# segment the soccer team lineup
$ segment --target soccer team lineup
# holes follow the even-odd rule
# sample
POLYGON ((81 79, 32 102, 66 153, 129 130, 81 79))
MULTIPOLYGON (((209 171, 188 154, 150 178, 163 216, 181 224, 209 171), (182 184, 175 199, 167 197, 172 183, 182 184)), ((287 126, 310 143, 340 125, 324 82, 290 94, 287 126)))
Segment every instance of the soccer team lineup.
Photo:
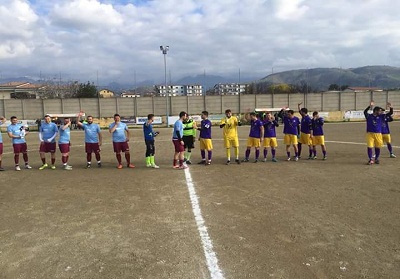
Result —
MULTIPOLYGON (((234 163, 268 161, 278 162, 277 155, 278 140, 276 128, 283 124, 283 143, 286 153, 285 161, 298 161, 305 152, 307 160, 317 160, 317 147, 320 146, 322 160, 328 159, 324 133, 324 118, 319 116, 318 111, 310 112, 299 103, 298 108, 299 117, 295 116, 296 111, 285 107, 275 114, 269 111, 248 113, 249 131, 244 157, 240 159, 238 127, 242 125, 240 117, 233 115, 230 109, 225 109, 225 116, 215 127, 208 118, 210 114, 206 111, 201 111, 201 123, 196 123, 185 111, 179 112, 179 119, 173 124, 172 140, 174 151, 172 168, 177 169, 185 169, 192 164, 192 152, 197 138, 199 142, 200 158, 198 164, 211 165, 213 154, 212 130, 222 130, 227 165, 234 163), (250 156, 253 150, 255 155, 250 156)), ((57 169, 56 155, 57 145, 61 155, 62 170, 72 170, 69 160, 71 140, 71 118, 65 117, 62 123, 54 123, 50 115, 45 115, 38 128, 38 135, 40 143, 39 151, 41 163, 40 170, 48 168, 57 169), (49 152, 50 160, 45 157, 49 152)), ((393 108, 389 102, 385 108, 376 106, 373 101, 364 110, 366 125, 367 165, 380 164, 380 150, 386 144, 390 157, 395 158, 391 141, 389 122, 393 121, 393 108)), ((84 145, 86 156, 86 168, 92 168, 92 154, 94 154, 96 167, 102 167, 101 154, 101 148, 103 137, 99 124, 94 123, 91 115, 83 119, 83 111, 77 114, 76 124, 84 133, 84 145)), ((122 122, 120 114, 115 114, 113 122, 109 125, 108 130, 111 135, 113 150, 115 154, 118 169, 135 167, 131 160, 130 145, 131 132, 127 125, 122 122)), ((10 120, 11 124, 7 126, 7 136, 11 139, 14 158, 14 167, 16 171, 20 171, 22 167, 26 169, 32 168, 29 163, 27 138, 29 139, 29 128, 21 124, 16 116, 12 116, 10 120), (24 164, 20 164, 20 157, 21 153, 24 164)), ((148 168, 159 168, 155 161, 156 137, 159 133, 153 129, 154 114, 149 114, 146 121, 143 125, 143 137, 146 148, 145 157, 145 163, 148 168)), ((4 171, 2 156, 4 150, 3 139, 0 135, 0 170, 4 171)), ((0 117, 0 124, 6 123, 6 117, 0 117)))

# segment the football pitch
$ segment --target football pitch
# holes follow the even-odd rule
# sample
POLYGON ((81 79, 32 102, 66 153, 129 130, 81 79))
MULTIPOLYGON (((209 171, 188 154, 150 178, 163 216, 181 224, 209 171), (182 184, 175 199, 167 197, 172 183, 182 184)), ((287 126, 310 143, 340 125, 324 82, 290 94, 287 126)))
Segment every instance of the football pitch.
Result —
MULTIPOLYGON (((103 131, 102 168, 85 169, 86 161, 82 131, 72 131, 70 163, 73 167, 72 171, 63 170, 60 166, 61 154, 57 152, 58 169, 37 170, 41 163, 38 152, 39 142, 37 133, 31 133, 27 138, 31 170, 14 171, 12 150, 8 137, 3 133, 4 147, 3 166, 7 170, 0 173, 0 278, 230 278, 398 278, 400 273, 400 158, 390 158, 386 147, 382 148, 380 164, 368 166, 365 141, 365 123, 327 123, 324 127, 328 159, 323 162, 319 146, 317 160, 307 160, 308 152, 303 146, 302 158, 297 162, 287 161, 282 139, 282 126, 277 129, 278 138, 277 163, 267 162, 224 165, 226 160, 221 131, 218 126, 213 127, 213 160, 210 166, 198 165, 200 154, 197 141, 192 157, 194 164, 185 170, 172 169, 173 147, 171 140, 171 129, 159 128, 160 134, 156 139, 156 162, 161 169, 146 168, 144 160, 145 148, 141 129, 132 129, 131 156, 136 168, 118 170, 108 131, 103 131)), ((394 153, 400 155, 400 122, 392 122, 391 127, 394 153)), ((249 126, 239 128, 241 160, 244 155, 249 126)))

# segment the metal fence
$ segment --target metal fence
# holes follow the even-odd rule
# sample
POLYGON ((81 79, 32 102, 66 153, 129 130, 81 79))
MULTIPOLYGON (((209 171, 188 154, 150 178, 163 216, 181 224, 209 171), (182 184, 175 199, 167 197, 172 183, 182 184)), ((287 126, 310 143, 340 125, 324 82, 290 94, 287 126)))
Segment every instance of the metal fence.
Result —
MULTIPOLYGON (((297 104, 301 102, 310 110, 325 111, 325 112, 334 111, 363 110, 373 99, 377 105, 384 106, 389 100, 395 108, 400 106, 400 91, 386 91, 382 92, 332 92, 299 94, 273 94, 222 96, 191 96, 169 97, 169 115, 178 115, 180 111, 185 111, 191 114, 198 114, 205 109, 211 114, 219 114, 224 113, 225 109, 231 109, 233 113, 244 113, 252 111, 256 108, 280 107, 288 106, 297 110, 297 104)), ((165 116, 167 107, 166 97, 140 97, 138 98, 61 99, 6 99, 0 100, 0 114, 8 118, 14 115, 21 119, 34 119, 41 118, 44 114, 75 113, 83 111, 97 118, 103 118, 112 117, 116 112, 125 117, 132 116, 145 116, 150 113, 160 116, 165 116)))

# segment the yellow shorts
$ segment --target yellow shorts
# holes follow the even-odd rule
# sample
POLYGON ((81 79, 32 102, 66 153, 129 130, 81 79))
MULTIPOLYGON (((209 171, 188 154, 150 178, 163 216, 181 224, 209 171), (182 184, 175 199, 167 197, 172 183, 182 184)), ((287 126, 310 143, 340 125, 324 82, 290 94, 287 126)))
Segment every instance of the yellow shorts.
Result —
POLYGON ((238 147, 239 147, 239 141, 237 137, 235 138, 224 138, 224 144, 225 148, 238 147))
POLYGON ((274 137, 272 138, 264 138, 263 146, 266 148, 270 147, 274 148, 278 146, 277 141, 278 140, 274 137))
POLYGON ((368 132, 366 136, 367 146, 367 147, 371 148, 375 147, 379 148, 383 146, 383 142, 382 135, 381 133, 374 133, 368 132))
POLYGON ((386 143, 391 143, 391 135, 389 134, 382 134, 383 142, 386 143))
POLYGON ((247 147, 255 147, 257 148, 261 146, 261 143, 260 138, 249 137, 247 140, 247 147))
POLYGON ((324 140, 324 136, 322 135, 320 136, 313 136, 312 139, 312 145, 316 146, 317 145, 325 145, 324 140))
POLYGON ((203 150, 212 150, 213 148, 212 141, 213 140, 209 139, 200 138, 200 149, 203 150))
POLYGON ((298 144, 298 142, 297 135, 287 134, 285 134, 284 137, 284 144, 287 145, 294 145, 298 144))
POLYGON ((311 134, 302 133, 301 131, 300 135, 299 142, 303 144, 310 145, 312 145, 311 134))

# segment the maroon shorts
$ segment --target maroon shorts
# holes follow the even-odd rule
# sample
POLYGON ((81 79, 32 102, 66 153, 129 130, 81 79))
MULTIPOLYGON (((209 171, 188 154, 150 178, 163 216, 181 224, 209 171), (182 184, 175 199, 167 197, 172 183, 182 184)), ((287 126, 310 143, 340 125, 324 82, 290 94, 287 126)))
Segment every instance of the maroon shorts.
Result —
POLYGON ((59 143, 59 149, 62 154, 67 153, 71 152, 70 151, 70 143, 59 143))
POLYGON ((184 150, 184 145, 181 144, 181 141, 177 140, 172 140, 173 144, 174 144, 175 152, 179 153, 180 152, 184 152, 185 148, 184 150))
POLYGON ((27 152, 27 144, 25 143, 22 143, 18 144, 13 144, 13 146, 14 154, 25 153, 27 152))
POLYGON ((56 149, 56 142, 42 142, 40 145, 40 147, 39 152, 48 153, 55 153, 56 149))
POLYGON ((3 153, 3 143, 0 143, 0 155, 4 154, 3 153))
POLYGON ((100 152, 100 148, 99 143, 85 143, 85 152, 88 153, 98 153, 100 152))
POLYGON ((129 146, 128 142, 113 142, 113 148, 115 153, 125 152, 129 152, 129 146))

